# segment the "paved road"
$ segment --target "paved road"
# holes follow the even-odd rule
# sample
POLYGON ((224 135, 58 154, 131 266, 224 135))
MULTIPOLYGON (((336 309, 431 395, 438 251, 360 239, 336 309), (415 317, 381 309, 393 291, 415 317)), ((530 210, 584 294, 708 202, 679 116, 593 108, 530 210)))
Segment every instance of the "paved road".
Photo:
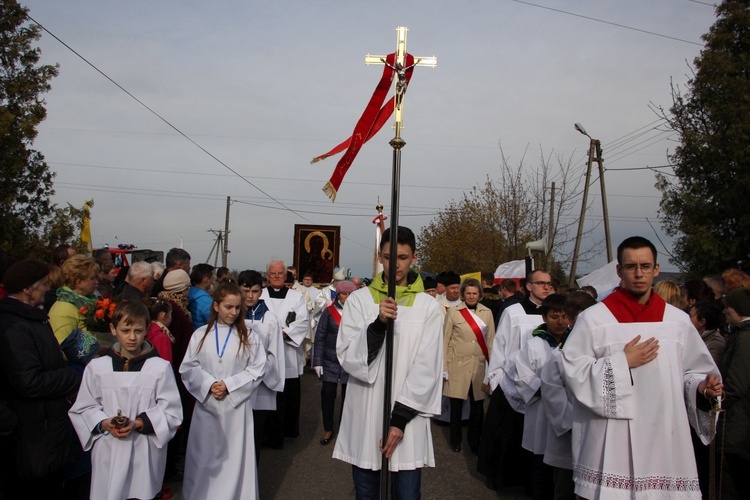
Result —
MULTIPOLYGON (((354 491, 351 478, 351 466, 331 458, 334 442, 322 447, 319 442, 324 432, 320 410, 320 392, 321 384, 312 371, 306 370, 302 378, 302 411, 300 419, 301 435, 295 439, 286 439, 284 450, 262 449, 259 467, 259 480, 260 498, 264 500, 277 499, 331 499, 354 498, 354 491)), ((449 427, 433 423, 433 436, 437 467, 424 469, 422 479, 422 494, 424 499, 479 499, 483 498, 524 499, 530 498, 518 489, 491 491, 484 486, 483 477, 476 473, 476 459, 464 442, 464 451, 455 454, 449 447, 449 427)), ((179 483, 174 483, 169 485, 176 494, 172 499, 179 500, 179 483)))

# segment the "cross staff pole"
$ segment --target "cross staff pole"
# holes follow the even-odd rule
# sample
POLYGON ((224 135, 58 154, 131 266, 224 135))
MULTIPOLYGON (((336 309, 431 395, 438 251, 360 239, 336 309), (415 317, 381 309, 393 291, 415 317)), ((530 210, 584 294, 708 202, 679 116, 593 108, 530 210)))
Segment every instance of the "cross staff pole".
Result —
MULTIPOLYGON (((397 27, 397 41, 396 58, 394 70, 396 74, 394 107, 395 121, 395 136, 389 143, 393 150, 393 159, 391 201, 388 283, 388 296, 396 300, 396 276, 398 248, 398 230, 400 191, 401 151, 406 143, 401 137, 403 101, 407 86, 405 71, 413 69, 405 67, 407 27, 397 27)), ((387 443, 390 427, 390 420, 392 409, 392 388, 393 354, 395 319, 388 319, 385 342, 385 379, 382 430, 382 446, 387 443)), ((390 482, 389 459, 383 453, 381 464, 380 499, 388 499, 390 491, 390 482)), ((435 67, 437 61, 435 56, 415 58, 413 66, 422 65, 435 67)), ((368 54, 365 60, 367 64, 386 64, 384 56, 373 56, 368 54)))

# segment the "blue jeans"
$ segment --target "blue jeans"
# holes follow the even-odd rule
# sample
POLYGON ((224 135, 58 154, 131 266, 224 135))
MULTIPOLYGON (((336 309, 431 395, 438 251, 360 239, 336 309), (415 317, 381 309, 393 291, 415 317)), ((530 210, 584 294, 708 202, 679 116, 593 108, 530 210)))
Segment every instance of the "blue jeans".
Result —
MULTIPOLYGON (((416 469, 412 470, 405 470, 391 473, 391 496, 393 500, 419 500, 421 497, 421 469, 416 469)), ((352 466, 353 478, 357 500, 378 500, 380 497, 380 470, 375 471, 352 466)))

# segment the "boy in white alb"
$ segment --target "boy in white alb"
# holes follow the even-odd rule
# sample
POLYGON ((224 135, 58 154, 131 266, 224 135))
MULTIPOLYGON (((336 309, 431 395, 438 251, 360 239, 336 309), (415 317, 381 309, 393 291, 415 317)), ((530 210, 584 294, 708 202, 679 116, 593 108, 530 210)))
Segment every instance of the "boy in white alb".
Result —
POLYGON ((508 378, 512 381, 513 387, 505 391, 507 399, 522 400, 525 405, 522 447, 533 453, 532 474, 532 489, 534 498, 552 498, 554 490, 553 485, 552 468, 543 462, 547 438, 547 420, 542 403, 541 380, 541 372, 553 350, 563 345, 570 331, 565 310, 565 297, 559 294, 551 294, 543 300, 540 310, 544 322, 534 330, 531 337, 509 362, 508 378))
POLYGON ((420 498, 421 468, 435 466, 429 417, 440 413, 443 363, 443 336, 441 307, 436 300, 425 293, 419 273, 409 268, 416 262, 414 233, 407 228, 399 227, 397 237, 397 255, 390 255, 390 228, 383 233, 380 246, 380 257, 386 271, 376 276, 370 287, 354 291, 345 302, 336 348, 339 363, 349 376, 339 435, 335 447, 333 457, 351 464, 357 499, 379 499, 382 454, 389 458, 389 469, 392 474, 392 497, 398 499, 420 498), (383 345, 388 319, 395 319, 393 359, 393 387, 388 435, 381 444, 385 378, 385 358, 383 345), (387 274, 391 265, 396 266, 396 300, 387 296, 387 274))
POLYGON ((167 446, 182 421, 182 409, 176 383, 170 363, 160 358, 156 350, 145 338, 150 320, 149 310, 142 302, 128 301, 118 305, 113 314, 111 329, 117 341, 105 356, 93 360, 87 365, 76 401, 69 411, 69 416, 85 451, 92 449, 92 478, 90 496, 92 500, 152 499, 161 491, 166 462, 167 446), (124 417, 120 423, 112 417, 124 417))

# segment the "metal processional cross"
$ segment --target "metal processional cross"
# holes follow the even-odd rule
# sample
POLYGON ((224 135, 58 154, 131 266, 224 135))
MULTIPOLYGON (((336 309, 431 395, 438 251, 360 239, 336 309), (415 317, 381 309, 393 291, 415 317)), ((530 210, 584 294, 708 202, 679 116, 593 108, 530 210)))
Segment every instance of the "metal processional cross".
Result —
MULTIPOLYGON (((404 98, 408 84, 407 72, 411 72, 415 66, 424 66, 435 67, 438 59, 434 56, 426 57, 414 57, 412 62, 407 67, 407 55, 406 46, 408 27, 397 27, 397 45, 393 67, 386 60, 387 56, 366 54, 365 62, 369 65, 373 64, 388 65, 394 72, 396 76, 394 83, 395 136, 389 143, 393 149, 393 166, 391 200, 390 237, 390 256, 388 274, 388 296, 396 300, 396 273, 400 185, 401 150, 406 144, 401 135, 403 108, 404 98)), ((387 326, 385 345, 385 382, 382 429, 382 446, 385 447, 389 434, 392 405, 392 387, 394 319, 389 319, 387 326)), ((389 459, 383 454, 381 466, 381 476, 380 499, 388 499, 390 492, 390 484, 389 459)))

